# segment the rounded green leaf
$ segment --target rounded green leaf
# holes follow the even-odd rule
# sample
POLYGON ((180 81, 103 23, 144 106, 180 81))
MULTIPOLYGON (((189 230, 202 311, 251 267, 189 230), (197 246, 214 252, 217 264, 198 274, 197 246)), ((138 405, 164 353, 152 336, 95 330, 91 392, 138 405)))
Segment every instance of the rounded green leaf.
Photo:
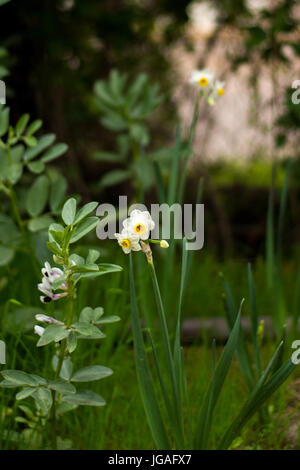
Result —
POLYGON ((73 385, 66 381, 65 380, 57 379, 58 380, 50 381, 49 380, 49 385, 48 383, 49 388, 56 391, 60 393, 68 394, 73 393, 71 394, 76 393, 76 389, 73 385))
POLYGON ((77 336, 75 332, 73 331, 71 331, 67 339, 67 348, 70 354, 76 349, 77 343, 77 336))
POLYGON ((30 396, 35 392, 35 388, 31 387, 24 387, 21 391, 16 394, 16 398, 17 400, 21 400, 27 398, 29 396, 30 396))
POLYGON ((44 163, 49 162, 59 157, 64 153, 67 151, 68 147, 67 145, 63 143, 60 143, 53 146, 53 147, 46 151, 47 152, 43 155, 42 160, 44 163))
POLYGON ((55 342, 61 341, 63 339, 68 336, 69 332, 68 328, 67 330, 63 325, 54 324, 50 324, 45 330, 43 334, 39 340, 37 344, 38 347, 47 345, 48 344, 54 341, 55 342))
POLYGON ((42 216, 35 218, 31 219, 28 224, 28 227, 31 232, 36 232, 42 230, 48 229, 49 225, 54 222, 53 221, 52 217, 51 217, 47 215, 42 215, 42 216))
POLYGON ((18 121, 16 125, 16 126, 15 130, 18 137, 20 137, 23 133, 28 123, 29 119, 29 114, 24 114, 18 121))
POLYGON ((26 151, 24 154, 24 158, 25 162, 27 162, 31 160, 40 154, 55 141, 55 134, 46 134, 40 138, 35 146, 28 149, 26 151))
POLYGON ((77 241, 94 229, 95 229, 99 221, 98 217, 89 217, 83 221, 77 226, 76 230, 71 238, 70 243, 73 243, 77 241))
POLYGON ((44 163, 40 160, 32 162, 29 162, 27 166, 30 171, 35 174, 39 174, 43 172, 45 168, 45 167, 44 163))
POLYGON ((14 254, 14 250, 11 248, 0 245, 0 266, 3 266, 8 264, 13 258, 14 254))
POLYGON ((52 210, 53 211, 57 210, 60 205, 65 197, 66 190, 67 188, 67 182, 66 178, 62 175, 58 175, 57 177, 52 184, 50 194, 50 201, 49 199, 51 211, 52 210))
POLYGON ((72 382, 85 382, 98 380, 109 376, 113 374, 113 371, 109 368, 103 366, 97 365, 93 366, 89 366, 79 370, 79 371, 75 372, 71 379, 72 382))
POLYGON ((0 137, 2 137, 7 132, 9 125, 9 108, 0 109, 0 137))
POLYGON ((62 212, 62 218, 66 225, 71 225, 74 221, 76 213, 76 209, 77 203, 75 198, 71 198, 67 200, 63 207, 62 212))
POLYGON ((96 393, 89 390, 83 390, 75 394, 62 396, 62 400, 65 402, 74 404, 78 405, 99 406, 103 406, 106 404, 104 400, 101 396, 96 393))
POLYGON ((39 381, 34 377, 32 375, 22 371, 14 370, 3 370, 5 371, 1 371, 1 373, 5 379, 9 381, 19 385, 20 386, 32 386, 34 387, 39 385, 39 381))
POLYGON ((91 202, 86 204, 77 212, 74 223, 76 223, 76 224, 80 222, 88 215, 95 210, 98 205, 98 202, 91 202))
POLYGON ((46 205, 48 197, 49 187, 49 180, 46 175, 42 175, 38 177, 27 193, 26 204, 26 208, 29 214, 33 217, 40 215, 43 211, 46 205))

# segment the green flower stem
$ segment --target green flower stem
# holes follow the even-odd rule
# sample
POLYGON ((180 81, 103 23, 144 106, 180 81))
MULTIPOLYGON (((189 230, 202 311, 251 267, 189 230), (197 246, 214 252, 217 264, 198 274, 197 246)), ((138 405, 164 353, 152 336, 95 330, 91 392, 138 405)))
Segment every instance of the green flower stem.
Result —
MULTIPOLYGON (((75 289, 73 280, 72 280, 71 275, 67 280, 67 287, 69 299, 68 312, 66 320, 66 327, 69 328, 72 323, 74 313, 74 309, 75 289)), ((50 413, 51 427, 51 434, 52 446, 53 450, 57 450, 56 425, 56 391, 52 389, 52 404, 50 413)), ((54 380, 58 379, 61 371, 66 352, 67 346, 67 340, 66 338, 62 340, 59 353, 59 358, 55 373, 54 380)))
POLYGON ((188 139, 187 147, 184 159, 181 177, 179 184, 178 197, 178 202, 181 203, 183 199, 184 195, 185 186, 186 180, 187 170, 189 158, 192 152, 192 148, 193 144, 197 121, 198 121, 198 117, 199 109, 202 97, 202 95, 201 94, 197 101, 195 106, 194 111, 192 122, 189 134, 188 139))
POLYGON ((153 261, 148 263, 150 270, 159 316, 162 331, 165 350, 166 357, 170 375, 171 379, 173 397, 174 409, 174 413, 176 417, 177 425, 177 429, 174 430, 176 435, 177 446, 182 449, 184 445, 183 420, 181 402, 178 390, 176 377, 174 364, 169 337, 168 328, 163 305, 158 282, 153 261))
MULTIPOLYGON (((138 202, 142 202, 144 198, 143 191, 143 186, 138 176, 138 174, 135 181, 135 192, 136 192, 135 196, 135 200, 138 202)), ((141 153, 139 147, 139 146, 132 138, 132 153, 134 162, 138 163, 138 162, 141 157, 141 153)))

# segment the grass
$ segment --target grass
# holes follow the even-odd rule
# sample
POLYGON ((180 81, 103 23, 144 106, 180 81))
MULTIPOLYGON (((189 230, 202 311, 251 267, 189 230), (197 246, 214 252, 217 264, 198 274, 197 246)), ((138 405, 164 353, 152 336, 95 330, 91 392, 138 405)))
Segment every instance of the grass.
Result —
MULTIPOLYGON (((71 439, 73 449, 151 449, 156 448, 147 424, 137 384, 131 334, 129 330, 130 320, 130 302, 128 290, 128 260, 113 244, 108 252, 104 243, 102 261, 114 262, 124 266, 125 272, 90 282, 83 282, 79 291, 77 306, 77 315, 86 304, 92 307, 103 306, 107 315, 120 315, 121 322, 106 326, 107 337, 101 341, 89 342, 88 348, 84 340, 80 342, 74 368, 79 369, 84 364, 101 364, 114 369, 114 375, 93 385, 92 389, 105 398, 107 405, 102 408, 81 407, 64 415, 58 425, 60 437, 71 439)), ((3 288, 0 292, 2 328, 0 338, 5 340, 7 345, 7 363, 4 368, 14 368, 39 374, 43 376, 48 376, 54 347, 36 349, 37 338, 33 333, 34 315, 41 306, 34 272, 27 264, 25 257, 20 256, 13 268, 3 268, 1 277, 3 288), (24 305, 16 305, 8 299, 19 299, 24 305), (28 284, 33 288, 28 290, 28 284)), ((234 259, 223 262, 204 252, 196 253, 190 275, 184 302, 184 317, 220 317, 224 315, 222 281, 218 275, 221 270, 225 275, 237 300, 245 295, 246 299, 243 315, 249 315, 247 268, 244 260, 234 259)), ((267 449, 282 449, 290 446, 286 439, 288 420, 285 409, 292 398, 285 383, 272 399, 271 405, 267 408, 270 419, 262 424, 256 414, 243 434, 241 441, 236 443, 236 448, 267 449)), ((214 449, 219 439, 247 397, 247 389, 240 372, 236 359, 234 359, 233 366, 225 383, 216 411, 210 444, 214 449)), ((188 382, 195 424, 196 412, 200 407, 199 398, 204 392, 211 375, 211 346, 205 342, 200 346, 196 344, 185 349, 188 382)), ((7 389, 0 391, 2 420, 0 426, 0 449, 23 448, 46 448, 46 431, 41 432, 42 440, 36 443, 30 439, 26 442, 17 439, 14 443, 7 439, 7 429, 12 433, 24 431, 26 424, 16 421, 16 416, 24 418, 24 413, 13 400, 14 393, 7 389)), ((141 313, 146 319, 154 310, 152 298, 146 287, 150 284, 146 263, 142 263, 137 280, 139 299, 146 295, 147 303, 142 299, 145 306, 141 313)), ((292 308, 292 292, 296 269, 296 262, 285 262, 283 272, 284 287, 289 308, 292 308)), ((256 290, 260 316, 272 313, 272 298, 267 289, 261 288, 256 290)), ((253 267, 255 284, 259 286, 266 285, 266 269, 264 261, 259 258, 253 267)), ((58 319, 63 312, 64 301, 46 305, 48 315, 55 314, 58 319)), ((174 271, 168 289, 171 293, 178 289, 180 278, 180 269, 174 271)), ((267 359, 274 349, 274 344, 265 344, 263 353, 267 359)), ((33 407, 30 398, 18 403, 33 407)), ((297 401, 293 406, 293 412, 300 410, 297 401)), ((163 272, 158 272, 158 278, 162 277, 163 272)))
MULTIPOLYGON (((80 407, 76 412, 69 412, 59 424, 59 432, 62 437, 67 436, 72 440, 74 449, 154 449, 154 444, 144 416, 144 412, 136 381, 133 350, 125 342, 112 351, 108 359, 104 344, 100 348, 97 346, 86 352, 83 347, 82 353, 89 356, 89 361, 101 361, 105 360, 105 364, 114 369, 114 375, 96 386, 95 390, 103 395, 107 401, 107 406, 100 408, 80 407)), ((286 438, 287 419, 281 418, 288 400, 287 385, 285 384, 272 400, 272 406, 268 408, 271 419, 267 426, 262 427, 257 417, 253 418, 250 425, 242 436, 241 448, 278 449, 289 448, 286 438)), ((215 426, 212 435, 212 443, 214 447, 230 422, 232 416, 236 414, 247 395, 245 383, 241 379, 236 360, 234 360, 233 367, 226 382, 217 407, 215 417, 215 426)), ((211 372, 211 359, 209 350, 205 347, 193 346, 185 350, 189 385, 191 389, 191 399, 194 412, 200 407, 198 397, 203 394, 206 385, 211 372)), ((25 426, 20 423, 14 423, 13 416, 8 414, 5 418, 6 427, 12 426, 14 431, 20 430, 25 426)), ((11 444, 2 439, 1 448, 11 448, 11 444)), ((27 357, 23 364, 25 371, 31 358, 27 357)), ((264 349, 266 355, 270 353, 270 348, 268 344, 264 349)), ((300 410, 298 404, 293 411, 300 410)), ((11 401, 7 399, 8 407, 11 401)))

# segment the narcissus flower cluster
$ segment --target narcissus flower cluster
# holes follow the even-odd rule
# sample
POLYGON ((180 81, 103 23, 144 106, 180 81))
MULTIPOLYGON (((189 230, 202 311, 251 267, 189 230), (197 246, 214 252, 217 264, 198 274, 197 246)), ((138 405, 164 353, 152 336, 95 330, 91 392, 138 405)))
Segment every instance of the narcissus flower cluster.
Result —
POLYGON ((53 287, 52 285, 54 280, 60 277, 64 274, 62 270, 58 268, 52 267, 47 261, 41 271, 43 275, 42 282, 38 284, 38 288, 44 295, 40 297, 41 302, 47 303, 53 300, 56 300, 69 294, 66 292, 67 288, 63 282, 58 288, 64 292, 57 293, 53 292, 53 287))
POLYGON ((132 251, 140 251, 142 248, 141 242, 149 241, 153 243, 160 243, 161 248, 166 248, 170 245, 164 240, 159 241, 153 240, 149 240, 150 232, 155 228, 155 223, 152 218, 148 211, 133 210, 130 215, 130 217, 123 221, 123 229, 120 233, 116 233, 115 236, 119 244, 122 248, 124 253, 128 254, 132 251))
POLYGON ((217 98, 221 96, 225 93, 225 82, 220 81, 218 80, 214 81, 214 74, 206 69, 201 70, 193 70, 191 74, 189 82, 195 85, 199 88, 209 104, 214 105, 217 98))

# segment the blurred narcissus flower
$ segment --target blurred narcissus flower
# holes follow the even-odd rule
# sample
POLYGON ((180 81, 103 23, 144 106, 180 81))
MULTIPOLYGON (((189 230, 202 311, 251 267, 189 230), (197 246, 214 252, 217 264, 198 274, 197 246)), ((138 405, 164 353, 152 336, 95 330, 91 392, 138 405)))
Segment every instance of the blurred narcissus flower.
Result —
POLYGON ((122 247, 124 254, 128 254, 132 251, 140 251, 141 249, 139 242, 140 239, 138 235, 134 234, 131 230, 124 228, 120 234, 115 232, 115 236, 118 241, 119 245, 122 247))
POLYGON ((154 229, 155 224, 149 212, 147 211, 133 210, 130 215, 130 217, 126 219, 123 223, 123 227, 134 235, 136 235, 142 240, 148 240, 150 233, 150 231, 154 229))
POLYGON ((217 80, 214 87, 215 90, 218 95, 221 96, 225 93, 225 83, 226 82, 222 81, 217 80))
POLYGON ((203 88, 212 86, 212 85, 214 78, 214 74, 209 71, 209 70, 204 69, 202 70, 193 70, 190 77, 190 83, 197 85, 203 88))
POLYGON ((218 98, 223 95, 224 95, 225 91, 225 82, 223 81, 219 81, 217 80, 213 87, 213 88, 210 94, 207 99, 208 104, 210 105, 214 105, 217 98, 218 98))
MULTIPOLYGON (((52 284, 54 280, 60 277, 64 274, 62 270, 58 268, 52 268, 48 262, 46 262, 42 271, 43 277, 42 282, 38 284, 38 289, 45 295, 40 297, 41 302, 46 303, 50 302, 52 300, 56 300, 67 295, 67 292, 55 293, 53 291, 52 284)), ((63 283, 59 288, 65 291, 67 286, 63 283)))

